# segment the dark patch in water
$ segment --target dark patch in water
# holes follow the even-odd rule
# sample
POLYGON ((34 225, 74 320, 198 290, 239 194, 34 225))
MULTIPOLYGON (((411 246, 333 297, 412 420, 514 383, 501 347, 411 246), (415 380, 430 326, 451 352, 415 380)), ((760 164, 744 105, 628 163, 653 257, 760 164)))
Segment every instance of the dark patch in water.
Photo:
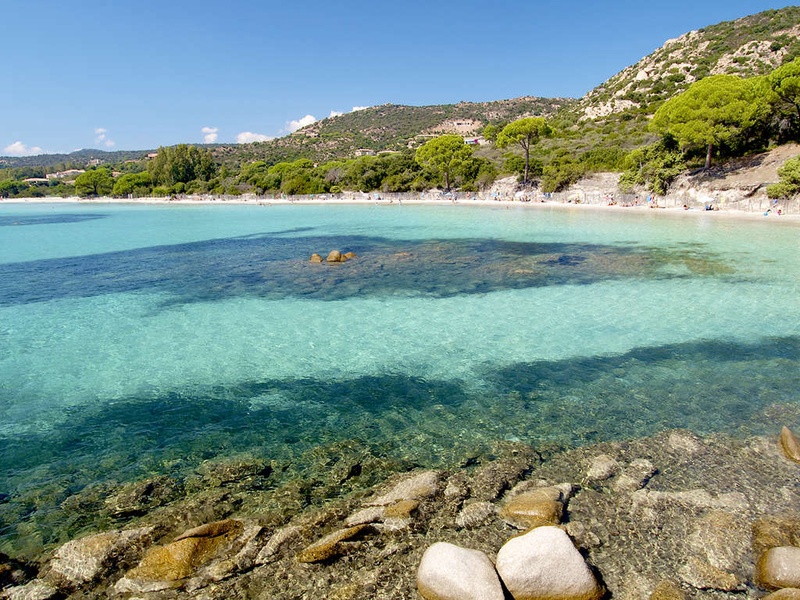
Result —
POLYGON ((176 304, 221 300, 245 295, 273 299, 292 297, 331 301, 357 297, 396 295, 442 297, 564 284, 587 284, 614 279, 640 277, 655 278, 725 274, 725 267, 718 257, 692 252, 690 257, 679 251, 674 256, 662 249, 581 244, 518 242, 473 239, 402 241, 363 236, 330 236, 286 237, 264 234, 85 256, 32 261, 0 265, 0 306, 127 292, 168 293, 176 304), (312 253, 326 254, 333 249, 356 252, 358 258, 341 264, 313 264, 308 261, 312 253), (683 275, 664 274, 663 267, 675 262, 687 266, 683 275))
POLYGON ((48 225, 78 223, 105 218, 109 216, 105 214, 95 213, 74 214, 62 213, 57 214, 24 216, 0 216, 0 227, 24 226, 37 225, 48 225))

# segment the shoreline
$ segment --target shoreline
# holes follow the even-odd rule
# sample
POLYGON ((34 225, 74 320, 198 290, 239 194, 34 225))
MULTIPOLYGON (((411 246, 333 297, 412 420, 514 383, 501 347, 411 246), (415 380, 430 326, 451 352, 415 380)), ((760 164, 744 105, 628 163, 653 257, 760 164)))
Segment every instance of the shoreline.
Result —
POLYGON ((771 211, 767 214, 760 210, 756 211, 722 208, 711 211, 696 207, 683 208, 676 206, 666 206, 650 207, 646 205, 628 206, 594 203, 550 201, 523 201, 519 200, 475 199, 448 200, 439 198, 405 198, 397 201, 393 198, 333 197, 326 195, 319 197, 271 198, 246 195, 239 197, 226 197, 218 198, 203 196, 171 199, 167 197, 156 198, 122 199, 110 197, 86 198, 72 197, 17 198, 9 200, 0 200, 0 205, 128 205, 157 206, 165 205, 186 206, 232 205, 237 206, 292 206, 296 205, 313 206, 335 205, 340 206, 396 206, 408 205, 417 206, 463 206, 533 209, 546 208, 629 212, 661 214, 710 214, 741 219, 763 219, 769 217, 785 222, 800 223, 800 214, 778 214, 771 211))

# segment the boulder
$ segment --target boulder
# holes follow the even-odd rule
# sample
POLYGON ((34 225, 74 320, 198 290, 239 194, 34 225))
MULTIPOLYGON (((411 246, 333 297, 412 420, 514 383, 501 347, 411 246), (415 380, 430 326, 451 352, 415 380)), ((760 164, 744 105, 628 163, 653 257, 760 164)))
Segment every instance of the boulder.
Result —
POLYGON ((503 600, 504 596, 503 589, 490 559, 481 551, 463 548, 446 542, 438 542, 429 547, 423 555, 417 574, 417 589, 425 600, 503 600))
POLYGON ((127 562, 134 561, 141 555, 144 546, 152 542, 152 526, 122 531, 111 531, 85 537, 68 542, 56 550, 51 561, 48 576, 58 587, 70 589, 83 586, 99 579, 113 567, 118 568, 127 562))
POLYGON ((329 252, 326 260, 328 263, 332 263, 345 262, 347 259, 343 257, 343 256, 339 250, 333 250, 329 252))
POLYGON ((788 427, 783 426, 780 433, 779 440, 779 446, 785 457, 795 462, 800 462, 800 444, 792 432, 788 427))
POLYGON ((496 569, 502 581, 515 600, 597 600, 602 596, 603 591, 581 555, 563 530, 553 526, 545 526, 534 529, 526 534, 509 540, 497 553, 496 569))
POLYGON ((172 542, 166 545, 153 547, 146 553, 138 565, 126 573, 125 577, 118 581, 114 589, 121 593, 128 592, 137 593, 150 592, 180 587, 186 579, 193 575, 197 569, 209 563, 232 545, 233 541, 240 535, 244 528, 244 522, 231 519, 201 526, 188 531, 180 535, 172 542))
POLYGON ((308 262, 315 263, 322 263, 324 259, 323 260, 322 256, 317 253, 313 253, 310 258, 308 262))
POLYGON ((770 589, 781 588, 800 588, 800 547, 783 546, 770 549, 760 556, 756 565, 755 579, 758 584, 770 589))
POLYGON ((357 257, 357 255, 353 252, 347 252, 343 255, 345 259, 350 260, 351 260, 357 257))

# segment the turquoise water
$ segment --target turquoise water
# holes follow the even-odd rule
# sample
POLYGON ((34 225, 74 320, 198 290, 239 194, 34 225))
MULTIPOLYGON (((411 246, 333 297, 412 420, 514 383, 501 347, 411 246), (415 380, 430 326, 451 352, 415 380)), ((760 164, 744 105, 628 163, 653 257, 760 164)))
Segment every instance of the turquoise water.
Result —
POLYGON ((22 537, 34 535, 41 546, 65 536, 63 500, 98 482, 122 482, 157 474, 181 476, 205 460, 245 454, 302 466, 303 454, 318 446, 355 438, 383 455, 424 466, 452 466, 502 438, 559 447, 646 435, 670 427, 744 435, 776 432, 782 423, 800 425, 800 225, 774 217, 746 220, 711 214, 447 206, 168 206, 0 204, 0 550, 12 550, 22 537), (356 252, 357 259, 341 265, 310 264, 309 255, 333 249, 356 252))

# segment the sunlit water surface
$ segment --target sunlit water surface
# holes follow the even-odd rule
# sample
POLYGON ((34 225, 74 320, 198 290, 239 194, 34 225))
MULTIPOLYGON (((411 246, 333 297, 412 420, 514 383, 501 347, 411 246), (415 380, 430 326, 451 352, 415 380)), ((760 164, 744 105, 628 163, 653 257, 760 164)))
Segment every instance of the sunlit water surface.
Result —
MULTIPOLYGON (((735 219, 719 213, 691 214, 636 210, 600 211, 539 207, 516 208, 387 206, 168 206, 0 204, 0 550, 9 549, 67 497, 90 484, 188 472, 204 460, 243 454, 297 462, 312 447, 355 438, 385 454, 420 466, 451 466, 499 439, 566 446, 647 435, 666 428, 685 427, 700 433, 771 434, 781 424, 800 424, 800 227, 779 218, 735 219), (357 258, 343 264, 311 264, 308 257, 334 249, 356 252, 357 258)), ((36 531, 43 545, 64 533, 36 531)))

